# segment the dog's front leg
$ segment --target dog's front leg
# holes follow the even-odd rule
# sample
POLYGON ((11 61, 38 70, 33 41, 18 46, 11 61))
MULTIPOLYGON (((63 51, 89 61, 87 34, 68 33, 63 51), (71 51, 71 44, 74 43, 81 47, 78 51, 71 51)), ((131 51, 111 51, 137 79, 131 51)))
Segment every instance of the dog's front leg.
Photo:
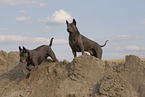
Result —
POLYGON ((84 47, 82 37, 80 34, 79 37, 77 41, 77 45, 78 45, 82 53, 83 56, 84 52, 84 47))
POLYGON ((32 65, 35 67, 32 69, 36 69, 38 66, 38 60, 39 62, 38 56, 34 56, 32 60, 32 65))
POLYGON ((29 69, 30 64, 28 62, 26 68, 28 71, 31 71, 30 67, 29 69))
POLYGON ((28 71, 32 71, 31 70, 27 65, 26 68, 28 71))
POLYGON ((81 39, 78 43, 82 53, 83 56, 84 53, 84 46, 82 41, 81 39))
POLYGON ((26 79, 29 78, 30 75, 30 72, 31 72, 32 68, 29 67, 30 65, 28 62, 26 66, 26 70, 23 70, 23 73, 26 75, 26 79), (27 70, 27 71, 26 71, 27 70))
POLYGON ((48 53, 53 60, 54 62, 58 62, 58 60, 55 55, 55 54, 52 50, 51 48, 48 53))
MULTIPOLYGON (((34 62, 33 66, 34 64, 34 68, 29 70, 29 72, 26 77, 26 79, 29 78, 30 74, 35 70, 38 68, 38 62, 34 62)), ((27 69, 28 69, 28 68, 27 67, 27 69)))

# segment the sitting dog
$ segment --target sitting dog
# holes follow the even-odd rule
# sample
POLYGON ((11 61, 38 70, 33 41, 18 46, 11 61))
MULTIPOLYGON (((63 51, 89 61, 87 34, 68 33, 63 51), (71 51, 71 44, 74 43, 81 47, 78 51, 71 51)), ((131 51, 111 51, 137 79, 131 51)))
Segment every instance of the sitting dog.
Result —
MULTIPOLYGON (((58 60, 55 55, 51 48, 53 39, 52 37, 49 45, 44 45, 40 46, 33 50, 29 50, 24 47, 23 46, 23 50, 19 45, 20 57, 20 62, 25 63, 23 62, 27 62, 27 66, 26 67, 28 70, 29 71, 33 70, 29 68, 29 65, 33 65, 35 70, 37 68, 39 64, 41 64, 43 60, 47 59, 48 55, 49 56, 53 59, 53 61, 57 62, 58 60)), ((27 79, 29 77, 30 73, 30 71, 27 76, 27 79)))
POLYGON ((74 57, 76 57, 76 52, 82 52, 83 55, 84 53, 84 51, 88 51, 91 55, 96 57, 100 59, 102 58, 102 48, 100 47, 104 47, 106 44, 108 40, 106 41, 104 45, 100 45, 97 43, 89 39, 82 35, 81 35, 76 26, 76 22, 74 18, 72 23, 69 23, 66 19, 67 28, 67 32, 69 32, 69 44, 72 50, 74 57))

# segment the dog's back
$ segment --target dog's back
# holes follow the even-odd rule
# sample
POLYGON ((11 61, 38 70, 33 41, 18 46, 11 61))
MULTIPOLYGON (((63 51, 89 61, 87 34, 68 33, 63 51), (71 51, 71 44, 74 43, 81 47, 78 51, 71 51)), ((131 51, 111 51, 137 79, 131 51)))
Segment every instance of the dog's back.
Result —
POLYGON ((42 64, 40 63, 49 56, 49 53, 51 50, 50 46, 46 45, 43 45, 33 50, 31 50, 32 56, 35 57, 36 60, 32 60, 34 61, 38 61, 38 64, 42 64))
POLYGON ((82 37, 84 48, 94 47, 97 46, 101 46, 99 44, 88 38, 82 35, 81 34, 82 37))
POLYGON ((33 54, 34 58, 36 56, 37 59, 38 57, 38 62, 39 64, 45 59, 49 56, 55 61, 58 61, 54 53, 51 48, 52 44, 54 38, 51 38, 50 43, 49 45, 44 45, 40 46, 33 50, 32 51, 34 55, 33 54))

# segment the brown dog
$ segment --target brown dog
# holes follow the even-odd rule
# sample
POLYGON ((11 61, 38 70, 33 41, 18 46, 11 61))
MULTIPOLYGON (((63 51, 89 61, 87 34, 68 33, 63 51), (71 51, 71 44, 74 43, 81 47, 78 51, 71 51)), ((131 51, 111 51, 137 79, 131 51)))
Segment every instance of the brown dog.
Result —
POLYGON ((72 23, 68 23, 67 19, 66 22, 67 26, 67 30, 69 33, 69 44, 72 50, 74 57, 76 57, 76 52, 82 52, 83 55, 84 51, 86 51, 90 53, 91 55, 96 57, 100 59, 102 58, 102 48, 100 47, 104 47, 106 44, 108 40, 106 41, 104 45, 100 45, 97 43, 89 39, 82 35, 81 35, 76 26, 76 22, 74 18, 72 23))
POLYGON ((25 63, 23 62, 27 62, 27 64, 26 68, 30 71, 27 76, 27 79, 29 77, 31 70, 29 67, 31 65, 35 66, 34 67, 35 70, 37 68, 39 64, 41 64, 43 60, 47 59, 48 55, 49 56, 54 60, 52 61, 58 61, 58 60, 55 55, 51 48, 53 39, 52 37, 49 45, 44 45, 40 46, 33 50, 29 50, 24 47, 23 48, 22 50, 20 46, 19 45, 20 57, 20 62, 25 63))

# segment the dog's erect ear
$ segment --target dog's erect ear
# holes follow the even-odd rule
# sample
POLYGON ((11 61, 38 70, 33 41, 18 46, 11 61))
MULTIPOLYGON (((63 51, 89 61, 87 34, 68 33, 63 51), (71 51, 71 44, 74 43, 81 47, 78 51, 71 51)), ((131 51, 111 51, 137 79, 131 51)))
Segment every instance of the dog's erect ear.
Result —
POLYGON ((77 20, 73 19, 73 22, 76 26, 76 21, 77 20))
POLYGON ((23 45, 23 52, 26 53, 27 51, 27 50, 23 45))
POLYGON ((21 49, 22 50, 20 46, 19 45, 19 50, 21 53, 21 49))
POLYGON ((67 20, 66 21, 67 26, 69 24, 67 20))

